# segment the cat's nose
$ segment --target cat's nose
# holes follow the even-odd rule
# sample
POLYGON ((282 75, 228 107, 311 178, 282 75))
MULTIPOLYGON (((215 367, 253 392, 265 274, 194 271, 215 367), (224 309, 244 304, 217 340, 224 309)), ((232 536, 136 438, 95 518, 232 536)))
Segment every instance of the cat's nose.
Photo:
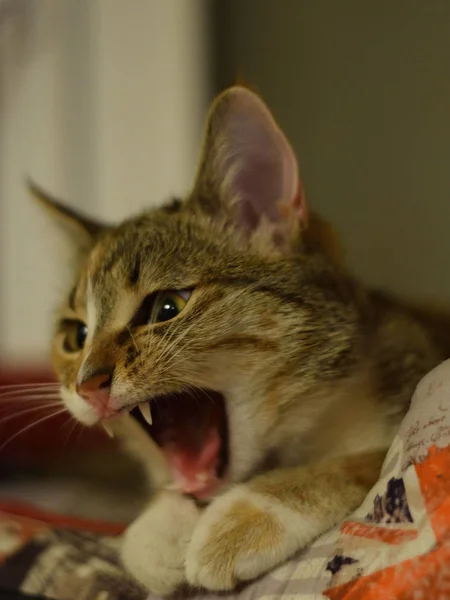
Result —
POLYGON ((76 387, 77 394, 84 399, 89 405, 93 407, 101 418, 108 416, 111 410, 109 406, 111 384, 112 380, 112 370, 108 369, 108 370, 103 369, 90 374, 81 380, 76 387))

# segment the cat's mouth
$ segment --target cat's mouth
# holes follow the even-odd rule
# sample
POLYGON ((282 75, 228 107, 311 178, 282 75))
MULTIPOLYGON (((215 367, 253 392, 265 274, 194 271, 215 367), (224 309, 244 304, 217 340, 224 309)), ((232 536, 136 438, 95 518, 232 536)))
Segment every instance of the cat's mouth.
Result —
POLYGON ((129 413, 136 419, 162 450, 171 468, 174 480, 174 487, 180 492, 192 495, 202 500, 212 496, 225 481, 229 459, 229 435, 225 399, 219 392, 196 389, 191 392, 172 394, 153 398, 147 403, 142 403, 129 413))

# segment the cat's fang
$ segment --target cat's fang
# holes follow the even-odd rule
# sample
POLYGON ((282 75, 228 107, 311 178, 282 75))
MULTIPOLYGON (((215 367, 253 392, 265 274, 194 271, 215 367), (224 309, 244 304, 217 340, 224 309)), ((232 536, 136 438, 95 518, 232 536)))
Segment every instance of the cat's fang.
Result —
POLYGON ((112 430, 109 425, 105 424, 107 423, 102 422, 101 424, 104 429, 110 438, 114 438, 114 434, 112 430))
POLYGON ((152 425, 152 419, 150 406, 149 402, 145 402, 138 405, 139 409, 142 415, 146 422, 150 425, 152 425))

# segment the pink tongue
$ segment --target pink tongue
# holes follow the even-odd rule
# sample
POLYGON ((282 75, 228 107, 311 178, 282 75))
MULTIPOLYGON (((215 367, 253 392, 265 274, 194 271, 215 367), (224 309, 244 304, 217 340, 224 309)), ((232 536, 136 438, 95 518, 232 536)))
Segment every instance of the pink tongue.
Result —
POLYGON ((186 447, 181 443, 177 441, 173 441, 165 445, 164 450, 172 469, 176 485, 184 493, 199 493, 211 487, 217 480, 216 471, 221 440, 217 427, 211 426, 208 431, 200 449, 199 453, 193 452, 192 448, 186 447))

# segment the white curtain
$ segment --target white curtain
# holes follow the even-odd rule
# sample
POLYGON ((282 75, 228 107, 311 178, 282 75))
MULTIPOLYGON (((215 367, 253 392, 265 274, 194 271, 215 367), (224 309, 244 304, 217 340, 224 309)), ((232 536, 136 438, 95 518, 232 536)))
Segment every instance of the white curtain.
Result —
POLYGON ((21 361, 46 362, 55 302, 64 291, 68 275, 56 238, 46 219, 28 199, 23 183, 27 174, 50 191, 69 199, 72 204, 99 216, 114 220, 187 190, 194 171, 203 115, 208 97, 205 0, 36 0, 0 0, 0 360, 4 363, 21 361))

